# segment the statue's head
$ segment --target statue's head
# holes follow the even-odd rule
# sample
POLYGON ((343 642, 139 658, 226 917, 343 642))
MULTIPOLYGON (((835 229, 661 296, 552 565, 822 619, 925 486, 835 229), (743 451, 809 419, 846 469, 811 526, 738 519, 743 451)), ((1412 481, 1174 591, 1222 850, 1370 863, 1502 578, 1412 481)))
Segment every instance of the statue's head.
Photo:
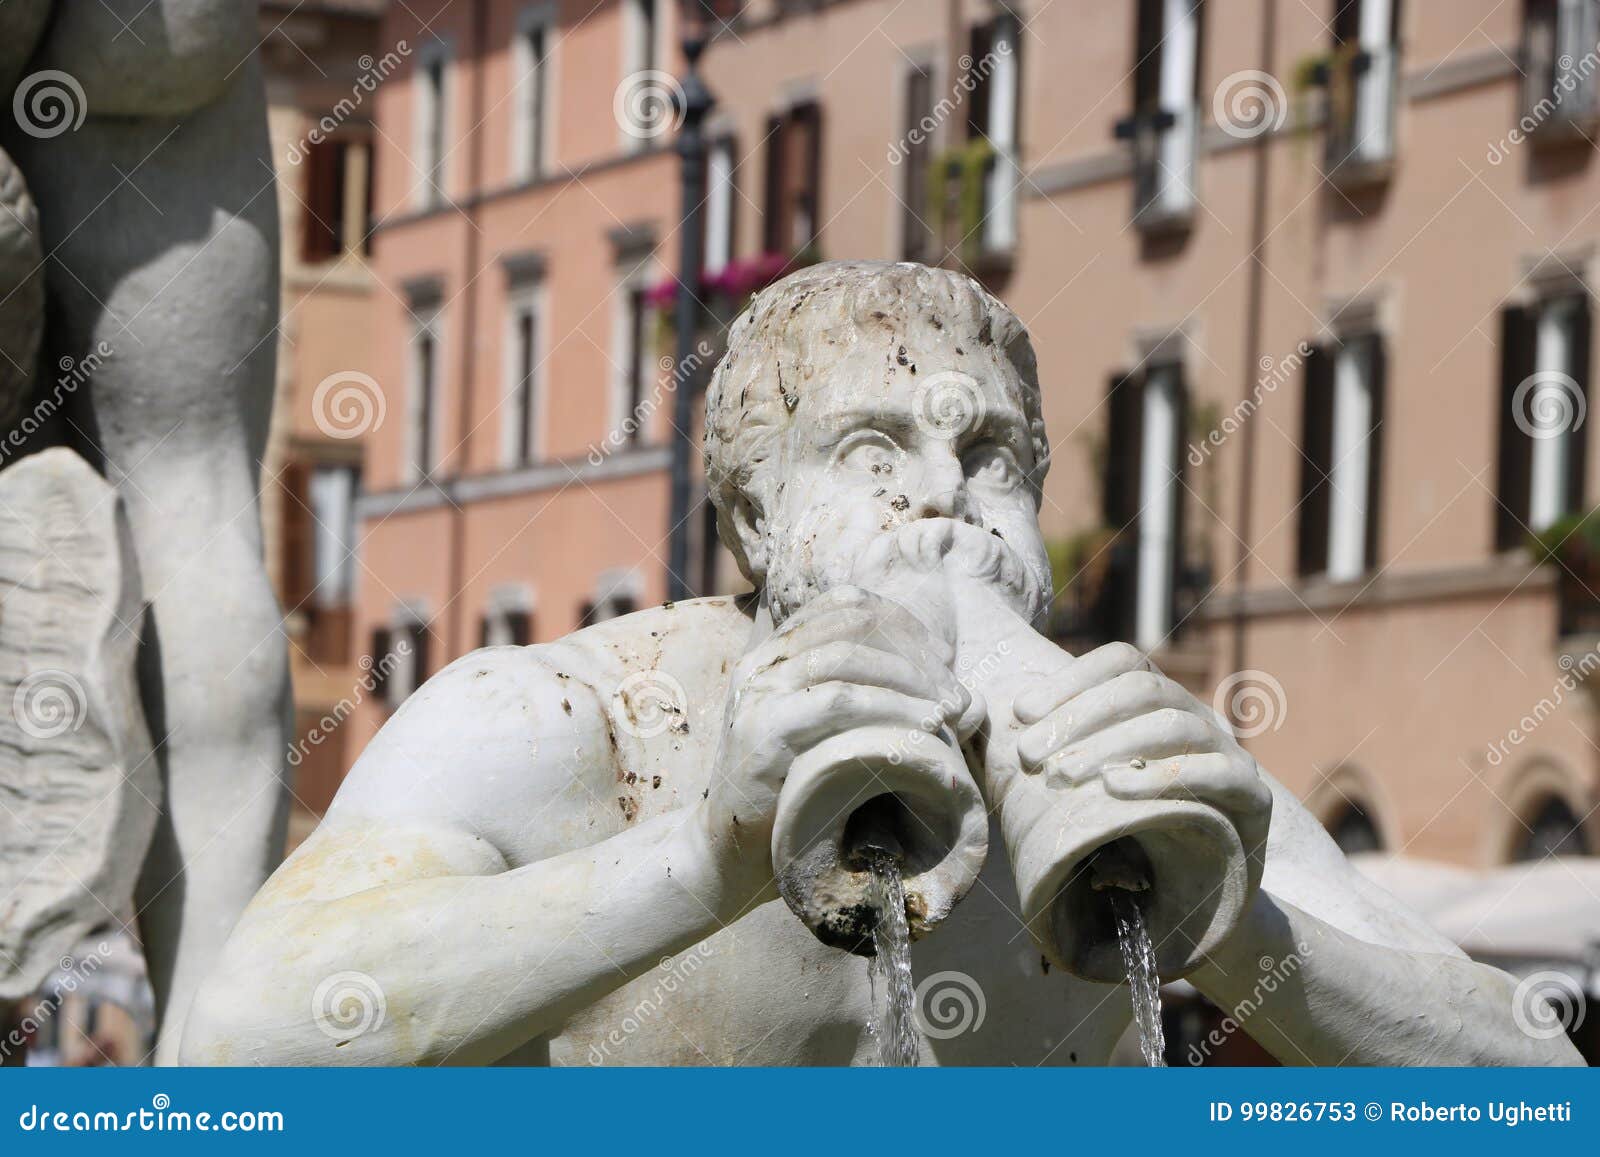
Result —
POLYGON ((799 271, 759 293, 731 329, 727 353, 713 375, 706 401, 705 465, 721 537, 750 581, 767 592, 774 617, 781 620, 824 589, 851 582, 870 548, 914 523, 943 519, 968 539, 987 534, 1028 588, 1026 600, 1036 608, 1048 601, 1051 575, 1036 516, 1048 457, 1034 352, 1021 320, 968 276, 915 263, 829 262, 799 271))

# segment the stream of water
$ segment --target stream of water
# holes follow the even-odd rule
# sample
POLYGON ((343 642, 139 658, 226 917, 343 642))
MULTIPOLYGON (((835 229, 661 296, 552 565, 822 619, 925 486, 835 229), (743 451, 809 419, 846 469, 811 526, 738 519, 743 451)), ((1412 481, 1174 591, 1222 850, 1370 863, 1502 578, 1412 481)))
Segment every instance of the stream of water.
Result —
POLYGON ((870 966, 873 975, 884 979, 885 994, 882 1000, 874 999, 874 1031, 881 1065, 887 1067, 915 1067, 918 1062, 918 1039, 914 1015, 915 997, 911 966, 904 888, 898 861, 886 853, 876 853, 869 860, 872 879, 872 899, 878 915, 872 936, 876 954, 870 966))
POLYGON ((1109 889, 1107 893, 1114 913, 1120 950, 1129 982, 1135 1021, 1139 1032, 1141 1052, 1147 1067, 1165 1067, 1164 1045, 1158 975, 1154 950, 1138 903, 1133 894, 1120 889, 1109 889))

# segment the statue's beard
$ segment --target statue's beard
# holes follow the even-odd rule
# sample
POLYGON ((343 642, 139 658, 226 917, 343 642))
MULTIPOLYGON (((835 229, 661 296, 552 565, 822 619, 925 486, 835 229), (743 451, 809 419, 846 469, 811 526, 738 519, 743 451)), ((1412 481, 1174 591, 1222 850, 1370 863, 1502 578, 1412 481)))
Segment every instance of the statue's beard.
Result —
POLYGON ((912 521, 874 537, 865 548, 856 552, 833 550, 822 556, 816 549, 822 535, 804 532, 770 537, 765 595, 774 623, 780 623, 816 597, 841 585, 859 586, 900 603, 936 629, 954 628, 953 586, 972 581, 996 594, 1013 612, 1036 624, 1051 599, 1051 577, 1044 566, 1032 566, 999 535, 951 518, 925 518, 912 521))

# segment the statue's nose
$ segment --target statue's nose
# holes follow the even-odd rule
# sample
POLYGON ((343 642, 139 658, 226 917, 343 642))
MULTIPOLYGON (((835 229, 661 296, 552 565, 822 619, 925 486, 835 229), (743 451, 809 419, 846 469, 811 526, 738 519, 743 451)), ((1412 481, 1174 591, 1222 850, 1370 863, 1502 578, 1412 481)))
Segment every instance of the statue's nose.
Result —
POLYGON ((919 518, 948 518, 972 522, 972 506, 964 472, 958 459, 952 454, 948 458, 928 463, 923 473, 919 493, 913 501, 912 515, 919 518))

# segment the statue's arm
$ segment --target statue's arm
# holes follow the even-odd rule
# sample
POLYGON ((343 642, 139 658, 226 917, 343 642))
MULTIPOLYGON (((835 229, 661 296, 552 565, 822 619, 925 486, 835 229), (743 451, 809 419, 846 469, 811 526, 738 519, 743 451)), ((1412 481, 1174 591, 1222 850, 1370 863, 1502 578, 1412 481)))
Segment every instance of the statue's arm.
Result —
POLYGON ((1292 793, 1268 777, 1274 797, 1264 881, 1242 924, 1217 955, 1189 979, 1283 1064, 1460 1065, 1582 1065, 1582 1058, 1564 1035, 1542 1040, 1521 1031, 1513 1015, 1516 981, 1503 971, 1468 959, 1456 946, 1359 873, 1292 793))
POLYGON ((394 1064, 485 1063, 556 1029, 575 1012, 734 919, 749 893, 733 894, 697 807, 686 808, 604 837, 607 812, 591 803, 611 775, 605 719, 594 695, 515 648, 467 656, 424 686, 371 743, 318 831, 277 871, 246 911, 192 1008, 180 1055, 185 1064, 394 1064), (536 826, 544 853, 513 868, 493 836, 508 823, 536 826))

